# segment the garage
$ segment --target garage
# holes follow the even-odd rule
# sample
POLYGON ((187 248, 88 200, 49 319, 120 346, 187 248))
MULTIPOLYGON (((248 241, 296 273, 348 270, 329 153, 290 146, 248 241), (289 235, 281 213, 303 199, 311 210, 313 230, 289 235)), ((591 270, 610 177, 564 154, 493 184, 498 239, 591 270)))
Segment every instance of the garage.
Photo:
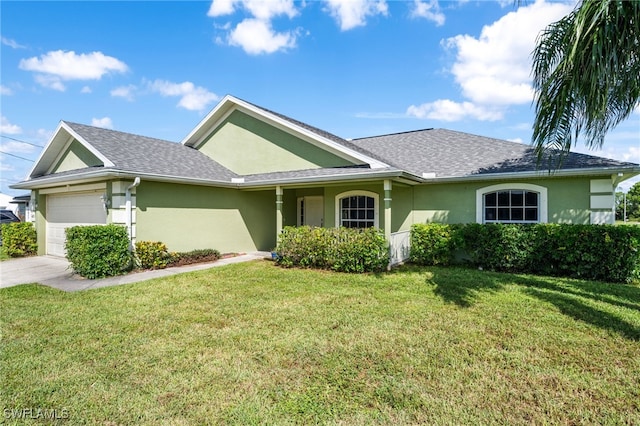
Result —
POLYGON ((102 199, 104 192, 101 191, 97 192, 88 192, 69 194, 53 194, 47 196, 46 251, 47 254, 57 256, 65 256, 65 229, 69 227, 81 225, 87 225, 106 224, 107 218, 107 214, 102 199))

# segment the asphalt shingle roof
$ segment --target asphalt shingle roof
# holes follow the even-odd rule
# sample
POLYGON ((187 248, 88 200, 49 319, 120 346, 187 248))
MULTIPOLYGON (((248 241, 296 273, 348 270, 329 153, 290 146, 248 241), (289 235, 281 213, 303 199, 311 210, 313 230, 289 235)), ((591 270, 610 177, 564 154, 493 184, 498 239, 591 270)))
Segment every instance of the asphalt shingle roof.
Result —
POLYGON ((197 150, 183 145, 179 143, 111 130, 76 123, 64 122, 96 149, 114 163, 115 169, 142 173, 158 174, 169 176, 208 180, 229 181, 237 175, 197 150))
MULTIPOLYGON (((435 173, 436 177, 459 177, 497 173, 528 172, 549 169, 545 164, 538 165, 537 157, 531 147, 524 144, 443 129, 427 129, 422 130, 357 139, 352 140, 353 145, 382 159, 389 164, 406 171, 420 176, 424 173, 435 173)), ((609 159, 571 152, 563 161, 561 170, 588 168, 632 167, 637 165, 609 159)))
MULTIPOLYGON (((544 171, 545 165, 539 165, 535 154, 529 145, 443 129, 428 129, 356 139, 350 141, 281 114, 256 106, 266 112, 277 116, 327 139, 387 164, 388 167, 372 169, 367 166, 341 167, 287 171, 240 176, 210 158, 198 150, 179 143, 65 121, 68 126, 113 163, 114 167, 94 167, 54 174, 58 176, 72 175, 93 170, 111 170, 217 182, 231 182, 232 178, 244 177, 244 181, 249 184, 262 182, 317 178, 365 176, 373 172, 392 173, 406 172, 419 176, 426 174, 439 178, 473 177, 489 174, 544 171)), ((632 168, 637 170, 638 165, 584 154, 570 153, 564 160, 561 170, 592 168, 632 168)), ((48 178, 44 176, 35 179, 48 178)))

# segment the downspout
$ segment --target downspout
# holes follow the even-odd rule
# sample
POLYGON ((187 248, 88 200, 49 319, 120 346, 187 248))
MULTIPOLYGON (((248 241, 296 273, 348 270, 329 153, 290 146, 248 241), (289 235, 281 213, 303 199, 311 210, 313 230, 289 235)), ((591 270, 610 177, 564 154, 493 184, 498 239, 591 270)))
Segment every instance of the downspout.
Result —
POLYGON ((133 247, 132 224, 132 215, 131 194, 131 190, 138 186, 140 183, 140 177, 136 177, 131 185, 126 188, 125 195, 125 207, 126 225, 129 238, 129 251, 133 251, 133 247))

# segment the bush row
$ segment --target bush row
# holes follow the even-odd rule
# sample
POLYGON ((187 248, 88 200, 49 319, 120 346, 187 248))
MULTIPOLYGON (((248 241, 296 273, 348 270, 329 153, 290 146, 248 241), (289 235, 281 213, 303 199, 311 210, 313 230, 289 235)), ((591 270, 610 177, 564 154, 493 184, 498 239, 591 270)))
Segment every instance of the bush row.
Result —
POLYGON ((0 240, 5 248, 6 254, 11 257, 18 257, 29 256, 37 254, 37 246, 36 231, 34 225, 29 222, 17 222, 0 225, 0 240))
POLYGON ((276 260, 278 264, 287 267, 297 266, 304 267, 326 269, 343 272, 375 272, 385 270, 389 262, 389 254, 388 245, 382 233, 377 229, 320 228, 304 226, 302 227, 285 227, 279 237, 276 249, 276 260))
POLYGON ((425 265, 445 265, 456 262, 469 262, 473 265, 495 271, 532 273, 546 275, 564 276, 612 282, 630 282, 640 278, 640 227, 629 226, 552 224, 519 225, 513 224, 469 224, 463 225, 417 224, 412 226, 410 260, 415 263, 425 265))
POLYGON ((211 262, 220 259, 221 255, 219 251, 212 249, 199 249, 187 252, 169 252, 165 244, 161 242, 143 241, 135 243, 135 254, 138 267, 145 269, 162 269, 171 266, 181 266, 201 262, 211 262))
POLYGON ((113 276, 128 272, 135 267, 143 269, 162 269, 168 266, 185 265, 198 262, 209 261, 214 261, 220 258, 220 253, 216 250, 209 249, 178 253, 168 251, 166 245, 160 242, 140 241, 135 244, 135 252, 129 251, 129 240, 126 228, 114 224, 110 225, 80 226, 68 228, 66 232, 66 243, 67 257, 74 272, 91 279, 113 276))

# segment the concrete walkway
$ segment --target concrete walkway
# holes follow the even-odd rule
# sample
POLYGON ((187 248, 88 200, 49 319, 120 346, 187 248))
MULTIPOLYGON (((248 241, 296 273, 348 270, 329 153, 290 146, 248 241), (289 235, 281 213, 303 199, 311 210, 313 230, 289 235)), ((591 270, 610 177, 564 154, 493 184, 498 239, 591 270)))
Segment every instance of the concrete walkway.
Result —
POLYGON ((61 290, 70 292, 133 283, 155 278, 173 275, 236 263, 260 259, 272 256, 267 252, 254 252, 224 259, 209 263, 203 263, 157 270, 130 273, 126 275, 92 280, 83 278, 73 273, 67 259, 51 256, 41 256, 13 259, 0 262, 0 288, 8 287, 30 283, 38 283, 61 290))

